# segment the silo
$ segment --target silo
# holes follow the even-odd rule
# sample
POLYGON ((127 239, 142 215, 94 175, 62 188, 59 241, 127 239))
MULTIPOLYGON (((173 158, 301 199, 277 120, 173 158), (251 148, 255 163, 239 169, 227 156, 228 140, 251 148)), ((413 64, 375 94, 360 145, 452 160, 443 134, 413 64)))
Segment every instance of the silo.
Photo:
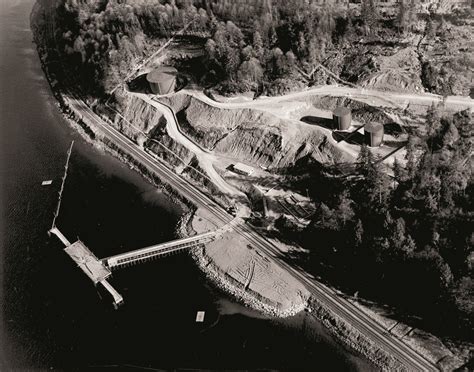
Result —
POLYGON ((174 67, 168 66, 161 66, 147 74, 147 80, 153 93, 158 94, 165 94, 174 92, 176 84, 176 79, 178 72, 174 67))
POLYGON ((343 130, 348 130, 351 124, 351 111, 349 108, 341 106, 336 108, 333 112, 333 125, 334 129, 343 130))
POLYGON ((369 123, 364 126, 364 132, 365 142, 368 146, 373 147, 377 147, 381 145, 383 141, 384 131, 384 127, 382 124, 378 123, 369 123))

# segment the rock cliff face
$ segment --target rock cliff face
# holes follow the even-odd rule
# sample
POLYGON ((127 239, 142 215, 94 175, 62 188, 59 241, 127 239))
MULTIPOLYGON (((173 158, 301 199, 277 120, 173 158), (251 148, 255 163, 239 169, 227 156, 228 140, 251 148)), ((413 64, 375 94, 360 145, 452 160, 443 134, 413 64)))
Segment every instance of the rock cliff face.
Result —
POLYGON ((180 124, 181 130, 203 147, 228 157, 254 165, 258 165, 274 169, 290 167, 303 157, 310 157, 321 163, 331 163, 342 160, 342 155, 318 127, 295 120, 282 119, 267 112, 251 109, 223 109, 212 107, 194 98, 184 94, 179 94, 163 100, 175 110, 180 124))

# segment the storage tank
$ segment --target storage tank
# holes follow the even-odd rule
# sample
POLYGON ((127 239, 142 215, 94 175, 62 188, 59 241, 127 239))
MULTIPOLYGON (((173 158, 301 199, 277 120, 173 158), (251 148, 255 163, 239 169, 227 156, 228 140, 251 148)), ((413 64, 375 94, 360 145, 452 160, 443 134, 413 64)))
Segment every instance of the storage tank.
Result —
POLYGON ((351 124, 351 111, 349 108, 340 106, 342 107, 337 107, 333 112, 333 125, 334 129, 343 130, 348 130, 351 124))
POLYGON ((381 145, 383 141, 384 132, 384 128, 382 124, 378 123, 369 123, 364 126, 364 130, 365 142, 368 146, 373 147, 377 147, 381 145))
POLYGON ((178 72, 174 67, 168 66, 160 66, 147 74, 147 80, 151 89, 153 93, 158 94, 165 94, 174 92, 176 84, 176 79, 178 72))

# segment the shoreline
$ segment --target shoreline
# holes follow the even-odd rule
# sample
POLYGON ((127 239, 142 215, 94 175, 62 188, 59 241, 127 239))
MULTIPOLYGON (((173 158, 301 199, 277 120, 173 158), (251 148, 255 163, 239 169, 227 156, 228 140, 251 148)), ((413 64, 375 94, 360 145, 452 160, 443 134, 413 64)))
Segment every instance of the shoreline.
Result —
MULTIPOLYGON (((302 301, 300 304, 284 310, 280 309, 279 304, 268 299, 251 290, 245 288, 245 283, 240 282, 231 277, 216 265, 209 256, 205 253, 205 247, 200 246, 191 250, 190 254, 197 266, 206 278, 216 287, 245 306, 269 316, 284 318, 295 315, 300 312, 308 309, 308 301, 302 301)), ((194 209, 181 217, 177 231, 180 237, 192 236, 196 232, 190 227, 196 211, 194 209)))
MULTIPOLYGON (((304 301, 299 305, 283 311, 275 304, 254 292, 243 289, 244 284, 236 281, 215 265, 205 252, 205 248, 191 250, 191 255, 199 269, 212 284, 244 305, 270 316, 285 318, 306 310, 326 327, 333 336, 337 342, 349 349, 348 352, 354 352, 362 356, 383 370, 405 370, 401 364, 373 342, 351 327, 351 325, 331 312, 328 307, 311 299, 304 301)), ((126 153, 122 153, 113 143, 100 134, 100 130, 86 123, 63 96, 62 92, 51 75, 41 53, 39 37, 34 39, 41 66, 53 94, 57 101, 57 105, 66 120, 86 141, 97 149, 108 153, 121 161, 142 176, 145 180, 158 187, 175 202, 184 206, 182 215, 176 227, 175 232, 178 236, 189 236, 194 232, 189 230, 190 221, 195 217, 196 208, 192 203, 174 190, 168 184, 142 168, 140 164, 130 159, 126 153)), ((30 23, 33 24, 34 18, 38 16, 41 5, 35 2, 30 18, 30 23)), ((34 37, 36 31, 31 27, 34 37)))

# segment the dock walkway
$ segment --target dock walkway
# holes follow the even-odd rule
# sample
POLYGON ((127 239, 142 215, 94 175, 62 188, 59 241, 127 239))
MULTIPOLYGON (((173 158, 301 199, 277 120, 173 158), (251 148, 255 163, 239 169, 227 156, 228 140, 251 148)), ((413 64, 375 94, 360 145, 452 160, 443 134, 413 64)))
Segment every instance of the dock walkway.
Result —
POLYGON ((71 244, 68 240, 61 232, 58 228, 54 227, 53 228, 49 230, 49 232, 57 236, 59 239, 66 247, 71 245, 71 244))
POLYGON ((173 253, 175 253, 195 247, 198 245, 207 243, 215 239, 216 232, 209 232, 206 233, 155 245, 139 249, 125 253, 112 256, 102 259, 102 261, 108 268, 112 269, 124 267, 143 262, 162 256, 173 253))

